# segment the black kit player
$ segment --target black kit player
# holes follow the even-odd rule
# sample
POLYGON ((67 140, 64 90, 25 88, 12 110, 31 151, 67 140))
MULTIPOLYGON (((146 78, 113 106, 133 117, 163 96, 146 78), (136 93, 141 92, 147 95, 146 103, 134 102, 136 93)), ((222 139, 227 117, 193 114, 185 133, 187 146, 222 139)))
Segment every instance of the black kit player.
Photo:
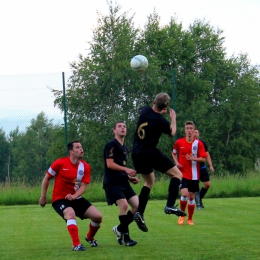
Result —
MULTIPOLYGON (((205 163, 201 163, 200 166, 200 181, 204 184, 200 191, 195 193, 195 197, 197 209, 205 208, 204 207, 204 203, 203 205, 202 200, 207 192, 211 185, 209 173, 208 171, 205 163)), ((207 145, 203 140, 199 139, 200 134, 198 129, 196 129, 194 133, 194 137, 198 139, 203 143, 205 150, 207 154, 206 160, 210 168, 210 170, 213 174, 214 173, 214 169, 212 163, 211 157, 209 152, 208 149, 207 145)))
POLYGON ((131 239, 129 235, 129 226, 133 221, 133 217, 138 207, 138 197, 132 188, 129 182, 135 184, 139 182, 139 179, 135 177, 136 173, 135 169, 127 168, 128 150, 124 144, 124 140, 127 132, 126 125, 123 121, 119 121, 115 123, 113 128, 114 138, 109 141, 105 146, 104 152, 105 170, 105 174, 103 182, 103 188, 104 188, 108 205, 116 204, 119 208, 119 220, 120 224, 113 227, 113 232, 115 233, 117 240, 120 245, 133 246, 137 244, 137 242, 131 239), (128 211, 128 203, 132 207, 128 211))
POLYGON ((169 109, 169 114, 171 119, 171 123, 166 120, 163 115, 166 114, 170 98, 167 93, 159 93, 155 98, 152 107, 147 106, 143 107, 139 116, 135 133, 132 154, 133 163, 137 173, 141 173, 144 181, 144 185, 141 190, 139 197, 139 204, 138 209, 134 216, 134 219, 138 226, 143 232, 147 232, 148 230, 143 217, 148 200, 150 192, 155 182, 154 170, 156 170, 166 174, 171 178, 168 190, 168 197, 165 209, 164 210, 166 214, 174 214, 178 216, 186 216, 186 213, 180 210, 176 207, 174 205, 178 195, 180 182, 182 178, 182 174, 178 168, 174 165, 173 161, 156 148, 160 138, 163 133, 173 137, 176 131, 176 115, 174 109, 169 109))

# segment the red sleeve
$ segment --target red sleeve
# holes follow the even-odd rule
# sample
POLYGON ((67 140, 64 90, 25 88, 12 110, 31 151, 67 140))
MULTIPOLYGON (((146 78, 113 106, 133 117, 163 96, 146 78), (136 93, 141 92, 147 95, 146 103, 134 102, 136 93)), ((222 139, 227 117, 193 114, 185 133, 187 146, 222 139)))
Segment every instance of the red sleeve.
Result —
POLYGON ((179 140, 177 140, 174 145, 172 153, 175 154, 177 154, 179 149, 179 140))

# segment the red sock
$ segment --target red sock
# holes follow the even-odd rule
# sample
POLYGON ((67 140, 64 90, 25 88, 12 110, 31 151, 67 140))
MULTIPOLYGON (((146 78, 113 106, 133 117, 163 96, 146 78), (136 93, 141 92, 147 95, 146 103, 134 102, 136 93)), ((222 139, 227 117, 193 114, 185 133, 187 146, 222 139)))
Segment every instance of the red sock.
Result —
POLYGON ((74 219, 71 219, 67 220, 67 228, 70 234, 72 240, 73 246, 76 246, 80 244, 80 242, 78 234, 78 228, 76 222, 76 220, 74 219))
POLYGON ((184 201, 180 199, 180 209, 185 212, 186 207, 187 203, 187 200, 184 201))
POLYGON ((89 240, 93 240, 95 235, 100 227, 100 223, 96 223, 92 222, 89 224, 89 232, 87 233, 87 237, 89 240))
POLYGON ((192 220, 192 216, 193 216, 195 208, 195 204, 188 204, 188 220, 192 220))

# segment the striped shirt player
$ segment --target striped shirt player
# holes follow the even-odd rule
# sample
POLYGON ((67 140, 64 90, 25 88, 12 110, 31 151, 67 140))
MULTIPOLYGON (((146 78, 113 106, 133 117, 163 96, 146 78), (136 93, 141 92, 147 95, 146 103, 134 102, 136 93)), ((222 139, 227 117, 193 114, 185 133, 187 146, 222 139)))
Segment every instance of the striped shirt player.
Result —
MULTIPOLYGON (((194 213, 195 205, 195 192, 198 191, 198 186, 200 175, 200 163, 204 162, 207 155, 205 151, 203 143, 199 140, 195 139, 193 136, 195 129, 195 124, 191 121, 187 121, 185 124, 185 131, 186 137, 180 138, 175 142, 172 154, 175 162, 177 166, 183 174, 183 178, 180 187, 182 195, 180 201, 180 207, 182 211, 185 211, 188 202, 188 225, 194 225, 192 218, 194 213)), ((178 221, 179 226, 184 224, 184 217, 180 217, 178 221)))
POLYGON ((81 196, 85 191, 87 186, 90 182, 91 169, 89 164, 82 160, 84 153, 81 143, 78 141, 73 141, 67 145, 69 156, 55 160, 47 171, 42 182, 42 190, 39 204, 43 207, 47 204, 46 195, 50 180, 54 177, 54 186, 52 194, 52 205, 55 210, 67 223, 67 228, 72 240, 72 251, 83 251, 87 249, 80 243, 76 219, 76 216, 83 220, 83 219, 90 218, 89 230, 84 239, 93 247, 97 247, 98 245, 94 237, 100 227, 102 220, 102 214, 87 200, 81 196))

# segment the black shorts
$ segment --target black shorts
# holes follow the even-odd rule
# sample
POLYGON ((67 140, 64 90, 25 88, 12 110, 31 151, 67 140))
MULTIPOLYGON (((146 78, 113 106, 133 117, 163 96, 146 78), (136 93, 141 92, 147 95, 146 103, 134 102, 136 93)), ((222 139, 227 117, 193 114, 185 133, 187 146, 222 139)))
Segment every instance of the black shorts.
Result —
POLYGON ((128 183, 124 185, 108 186, 104 188, 106 196, 107 204, 110 205, 116 204, 116 201, 120 199, 124 199, 124 197, 127 201, 131 198, 136 195, 135 191, 133 189, 130 185, 129 183, 128 183))
POLYGON ((180 185, 180 189, 182 189, 187 188, 189 192, 198 192, 199 190, 199 180, 189 180, 185 178, 182 178, 181 184, 180 185))
POLYGON ((132 158, 135 169, 137 173, 148 174, 149 174, 155 170, 159 171, 162 173, 166 173, 167 171, 175 166, 174 162, 165 155, 159 150, 155 148, 148 151, 143 151, 135 153, 136 152, 132 152, 132 158))
POLYGON ((88 208, 92 205, 89 201, 82 197, 78 199, 70 201, 66 199, 60 199, 53 202, 52 205, 56 212, 63 218, 63 212, 66 208, 71 207, 74 209, 75 213, 75 215, 81 219, 84 219, 84 214, 88 208))
POLYGON ((210 181, 210 177, 207 169, 206 167, 201 169, 200 170, 200 181, 202 182, 206 182, 210 181))

